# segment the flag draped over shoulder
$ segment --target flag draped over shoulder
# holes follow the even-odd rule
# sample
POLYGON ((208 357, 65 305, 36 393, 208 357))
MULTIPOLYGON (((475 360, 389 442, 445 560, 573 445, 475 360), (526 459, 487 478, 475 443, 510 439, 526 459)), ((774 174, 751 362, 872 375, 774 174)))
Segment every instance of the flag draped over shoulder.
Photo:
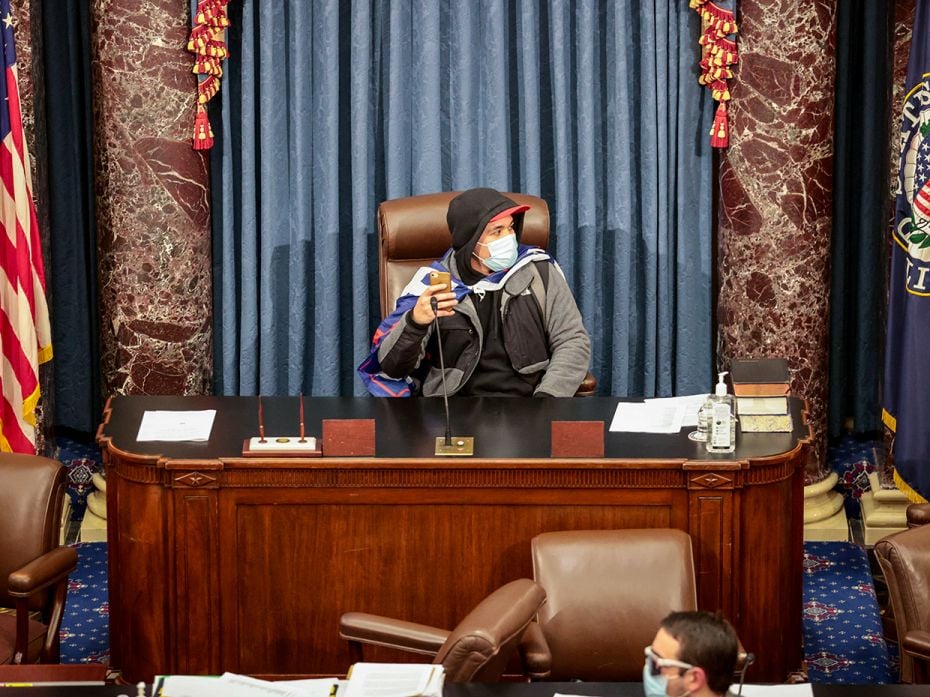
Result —
POLYGON ((0 450, 25 453, 35 453, 35 408, 39 398, 38 365, 51 359, 52 351, 41 246, 33 201, 29 157, 24 141, 18 87, 10 0, 0 0, 0 19, 2 23, 4 78, 0 83, 3 98, 0 102, 0 178, 2 185, 0 196, 0 317, 0 388, 2 395, 0 406, 0 450))
POLYGON ((930 0, 917 0, 900 133, 900 159, 896 190, 895 220, 892 235, 889 298, 887 319, 882 422, 894 433, 893 453, 896 483, 913 501, 921 501, 930 494, 930 0))

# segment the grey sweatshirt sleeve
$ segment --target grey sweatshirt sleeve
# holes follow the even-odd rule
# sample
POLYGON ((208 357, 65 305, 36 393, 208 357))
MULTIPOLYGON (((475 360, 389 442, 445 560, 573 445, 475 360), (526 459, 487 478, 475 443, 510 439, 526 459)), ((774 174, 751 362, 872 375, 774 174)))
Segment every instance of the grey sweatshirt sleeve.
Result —
POLYGON ((551 354, 549 365, 535 392, 557 397, 569 397, 573 396, 587 374, 591 352, 590 340, 574 298, 560 269, 556 268, 550 269, 546 300, 546 314, 545 319, 551 354))
POLYGON ((378 350, 378 360, 384 374, 391 378, 402 379, 408 376, 417 368, 425 353, 426 344, 432 330, 432 325, 420 325, 414 321, 409 311, 395 325, 381 343, 378 350))

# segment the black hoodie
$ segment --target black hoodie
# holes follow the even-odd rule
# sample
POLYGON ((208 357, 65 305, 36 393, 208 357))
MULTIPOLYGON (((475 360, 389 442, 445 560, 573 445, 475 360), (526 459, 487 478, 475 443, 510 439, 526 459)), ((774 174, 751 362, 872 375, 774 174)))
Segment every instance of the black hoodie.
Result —
MULTIPOLYGON (((485 276, 473 270, 471 261, 476 243, 491 219, 503 211, 518 206, 516 202, 493 189, 487 188, 476 188, 465 191, 450 202, 447 214, 447 223, 451 234, 456 264, 462 280, 471 286, 485 276)), ((522 237, 524 213, 513 213, 514 229, 519 244, 522 237)))

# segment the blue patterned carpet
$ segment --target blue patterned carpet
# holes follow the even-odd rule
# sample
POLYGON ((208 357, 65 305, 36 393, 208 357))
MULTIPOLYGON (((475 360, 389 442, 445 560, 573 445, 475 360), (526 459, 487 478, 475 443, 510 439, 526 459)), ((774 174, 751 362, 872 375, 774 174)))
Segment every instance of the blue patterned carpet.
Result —
MULTIPOLYGON (((806 542, 804 555, 803 602, 804 645, 810 680, 817 683, 886 683, 896 681, 897 670, 882 636, 875 593, 865 551, 854 544, 839 542, 806 542)), ((67 607, 61 630, 61 663, 107 662, 109 653, 106 543, 78 543, 79 563, 70 583, 67 607)))
POLYGON ((79 556, 77 568, 70 578, 66 609, 60 632, 61 663, 108 663, 109 655, 107 576, 107 550, 105 542, 74 544, 79 556))
POLYGON ((803 618, 804 650, 810 681, 814 683, 887 683, 897 681, 897 670, 890 660, 879 617, 879 610, 866 552, 856 544, 841 542, 806 542, 804 546, 803 618))
MULTIPOLYGON (((810 681, 816 683, 889 683, 897 680, 897 654, 895 646, 888 647, 883 639, 874 587, 865 550, 854 544, 842 542, 806 542, 804 547, 803 580, 803 616, 804 650, 810 681)), ((70 584, 69 595, 61 632, 61 659, 63 663, 107 662, 109 654, 106 543, 78 543, 79 562, 70 584)), ((881 442, 847 439, 831 446, 829 457, 831 464, 840 476, 840 485, 845 494, 850 517, 859 517, 858 499, 867 487, 867 474, 876 470, 881 442)), ((99 468, 92 449, 80 450, 77 445, 69 443, 62 450, 72 469, 73 502, 80 508, 86 495, 90 472, 99 468)))

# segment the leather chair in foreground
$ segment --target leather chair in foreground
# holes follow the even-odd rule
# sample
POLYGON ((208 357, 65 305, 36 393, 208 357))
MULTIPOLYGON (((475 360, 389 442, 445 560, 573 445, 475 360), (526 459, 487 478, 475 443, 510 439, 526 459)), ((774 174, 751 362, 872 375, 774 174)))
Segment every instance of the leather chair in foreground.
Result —
POLYGON ((67 592, 68 574, 76 568, 77 552, 72 548, 59 546, 60 528, 65 490, 65 469, 59 462, 39 456, 2 454, 0 458, 0 580, 0 606, 16 609, 14 613, 0 614, 0 663, 57 663, 59 659, 59 631, 67 592))
MULTIPOLYGON (((449 202, 461 192, 443 192, 383 201, 378 207, 379 264, 379 284, 382 319, 392 312, 401 293, 417 269, 438 259, 451 247, 451 236, 446 221, 449 202)), ((548 206, 543 199, 528 194, 506 193, 505 195, 520 204, 532 206, 525 214, 522 243, 546 249, 549 241, 550 218, 548 206)), ((595 377, 589 372, 574 396, 590 396, 595 394, 597 385, 595 377)))
POLYGON ((671 612, 697 609, 696 588, 691 539, 685 532, 671 529, 629 529, 555 532, 541 534, 532 539, 534 578, 546 590, 547 602, 539 611, 538 622, 530 625, 521 645, 525 671, 532 679, 562 681, 641 682, 645 647, 651 643, 663 618, 671 612))
POLYGON ((527 626, 545 601, 546 593, 530 579, 519 579, 503 586, 484 599, 451 631, 414 623, 363 613, 352 612, 342 615, 340 622, 340 636, 349 641, 354 661, 363 661, 363 644, 370 644, 430 656, 433 664, 443 664, 446 682, 494 682, 500 679, 510 658, 514 654, 527 626))
POLYGON ((924 684, 930 682, 930 525, 922 525, 883 538, 875 544, 874 551, 887 583, 901 655, 901 682, 924 684))

